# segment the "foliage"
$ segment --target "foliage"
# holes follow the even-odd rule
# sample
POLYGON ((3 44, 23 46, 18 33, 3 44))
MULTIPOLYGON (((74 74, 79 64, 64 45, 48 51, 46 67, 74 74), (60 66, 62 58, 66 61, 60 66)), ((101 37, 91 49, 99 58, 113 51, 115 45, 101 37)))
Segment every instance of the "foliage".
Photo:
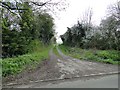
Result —
POLYGON ((77 47, 72 48, 67 46, 61 45, 59 47, 63 52, 63 53, 73 57, 76 58, 80 59, 81 60, 91 60, 101 62, 112 64, 119 64, 120 62, 120 51, 112 50, 103 50, 89 49, 90 50, 86 49, 76 48, 77 47))
POLYGON ((54 35, 53 25, 54 27, 53 19, 49 14, 45 13, 42 13, 38 14, 37 18, 35 18, 39 20, 36 20, 37 24, 37 26, 38 26, 36 30, 38 30, 39 36, 38 38, 45 44, 49 44, 51 39, 54 35))
POLYGON ((51 48, 51 46, 47 46, 45 47, 41 46, 41 48, 39 45, 39 51, 28 54, 25 54, 17 57, 11 58, 7 58, 2 60, 2 76, 5 77, 11 75, 15 75, 21 72, 29 66, 29 68, 33 68, 32 69, 37 65, 43 60, 47 59, 49 57, 48 53, 50 48, 51 48))
MULTIPOLYGON (((39 13, 37 12, 33 12, 32 10, 32 6, 29 5, 29 2, 25 2, 20 4, 21 7, 27 9, 17 12, 20 16, 20 18, 19 18, 15 15, 11 13, 7 10, 3 8, 2 11, 3 15, 2 16, 2 57, 5 58, 10 57, 14 57, 20 55, 22 55, 28 53, 32 51, 32 47, 28 45, 32 45, 30 44, 33 43, 33 40, 37 40, 44 44, 50 44, 51 40, 51 39, 54 35, 53 25, 54 27, 54 25, 52 16, 47 13, 43 12, 39 13), (31 51, 30 49, 31 47, 31 51)), ((33 46, 34 48, 34 45, 33 46)))
MULTIPOLYGON (((32 40, 28 46, 27 46, 29 54, 30 53, 37 52, 41 52, 43 49, 45 45, 40 41, 37 39, 36 40, 32 40)), ((47 46, 47 45, 46 44, 46 46, 47 46)))
POLYGON ((74 27, 68 28, 66 29, 68 29, 66 33, 63 35, 61 35, 61 38, 64 44, 65 45, 72 46, 76 46, 81 47, 83 45, 83 41, 82 41, 84 37, 85 39, 85 29, 82 24, 81 25, 78 21, 78 24, 73 26, 74 27))
POLYGON ((74 27, 68 28, 68 29, 65 34, 61 35, 61 39, 62 39, 64 45, 75 47, 88 48, 95 48, 104 50, 107 49, 107 50, 109 49, 120 50, 120 45, 119 47, 120 41, 120 33, 116 18, 113 16, 109 16, 111 17, 108 17, 104 20, 102 20, 100 26, 96 28, 97 27, 92 27, 92 30, 91 28, 88 34, 88 30, 87 30, 85 25, 81 23, 82 24, 77 23, 79 24, 72 26, 74 27))

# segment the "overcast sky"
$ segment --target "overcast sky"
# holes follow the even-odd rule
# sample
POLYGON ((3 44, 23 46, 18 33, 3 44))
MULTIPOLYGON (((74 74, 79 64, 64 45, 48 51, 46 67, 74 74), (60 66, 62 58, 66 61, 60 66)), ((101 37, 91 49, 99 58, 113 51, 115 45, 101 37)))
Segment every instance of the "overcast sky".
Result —
POLYGON ((58 16, 60 18, 55 18, 56 30, 57 33, 58 31, 58 35, 64 34, 65 33, 67 29, 66 27, 70 27, 76 23, 78 19, 80 19, 83 15, 85 12, 89 7, 92 8, 93 14, 92 18, 92 22, 97 25, 99 25, 100 22, 103 17, 104 19, 105 14, 106 16, 107 10, 108 5, 110 5, 118 1, 116 0, 65 0, 69 3, 69 7, 65 10, 67 11, 64 11, 60 12, 58 16))

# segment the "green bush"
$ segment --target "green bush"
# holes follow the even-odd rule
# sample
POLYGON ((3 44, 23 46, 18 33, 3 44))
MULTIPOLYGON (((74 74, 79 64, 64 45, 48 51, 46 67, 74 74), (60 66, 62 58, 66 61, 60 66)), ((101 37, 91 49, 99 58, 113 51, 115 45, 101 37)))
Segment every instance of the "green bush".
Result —
POLYGON ((107 51, 99 51, 97 54, 97 56, 101 58, 102 59, 112 59, 114 61, 120 61, 120 52, 119 51, 115 51, 109 50, 110 51, 105 50, 107 51))
POLYGON ((28 52, 30 53, 37 52, 41 51, 45 48, 42 42, 36 39, 37 40, 32 40, 28 46, 28 52))

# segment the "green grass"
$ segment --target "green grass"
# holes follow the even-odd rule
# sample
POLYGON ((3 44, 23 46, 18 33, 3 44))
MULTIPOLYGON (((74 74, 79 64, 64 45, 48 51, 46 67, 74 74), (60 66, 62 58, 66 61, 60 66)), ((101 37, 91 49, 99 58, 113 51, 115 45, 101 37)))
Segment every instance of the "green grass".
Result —
POLYGON ((91 49, 84 49, 72 47, 64 46, 65 45, 60 45, 59 47, 62 51, 63 53, 72 57, 77 58, 81 60, 90 60, 95 61, 102 62, 110 64, 120 64, 120 51, 112 50, 99 50, 93 49, 95 50, 91 49))
POLYGON ((27 68, 25 67, 28 67, 32 69, 33 69, 43 60, 47 59, 49 56, 49 51, 51 47, 52 46, 40 46, 39 44, 39 50, 35 51, 37 52, 33 51, 33 54, 32 52, 27 54, 12 58, 7 58, 2 60, 2 76, 5 77, 9 76, 10 75, 16 75, 20 73, 21 72, 27 68))
POLYGON ((57 46, 54 46, 53 50, 54 54, 58 56, 59 58, 60 56, 57 50, 57 46))

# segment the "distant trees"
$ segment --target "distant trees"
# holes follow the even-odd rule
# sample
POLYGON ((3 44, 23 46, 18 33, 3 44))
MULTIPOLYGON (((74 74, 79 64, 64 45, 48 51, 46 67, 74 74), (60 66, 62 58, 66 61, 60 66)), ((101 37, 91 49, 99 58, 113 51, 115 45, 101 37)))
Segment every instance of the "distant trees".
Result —
POLYGON ((118 2, 114 4, 109 6, 108 10, 109 14, 114 16, 117 20, 120 20, 120 1, 118 1, 118 2))
POLYGON ((86 37, 84 38, 89 38, 91 36, 92 28, 92 19, 93 13, 92 8, 88 8, 85 12, 84 14, 83 12, 83 17, 79 18, 82 19, 80 21, 83 26, 84 26, 85 30, 86 37))
POLYGON ((70 28, 66 28, 68 29, 66 33, 63 35, 61 35, 61 38, 64 44, 70 46, 82 46, 83 45, 83 41, 82 43, 84 36, 85 38, 85 28, 82 26, 83 25, 78 22, 77 24, 70 28))
MULTIPOLYGON (((116 41, 117 37, 116 39, 117 29, 117 25, 116 20, 113 16, 109 16, 111 17, 107 17, 104 21, 103 19, 100 25, 101 32, 102 34, 101 35, 102 39, 104 39, 106 47, 106 49, 116 49, 117 45, 116 43, 118 43, 116 41)), ((104 48, 105 48, 105 47, 104 46, 104 48)))
MULTIPOLYGON (((39 35, 39 39, 45 44, 49 44, 50 43, 50 39, 54 36, 54 32, 55 32, 53 28, 54 24, 53 22, 53 18, 48 14, 47 13, 43 13, 42 15, 42 13, 38 15, 37 18, 38 20, 35 21, 38 22, 39 27, 38 25, 39 29, 38 28, 39 32, 38 31, 39 35)), ((37 29, 36 28, 36 30, 37 30, 37 29)))
POLYGON ((107 19, 102 20, 100 26, 100 33, 99 33, 101 36, 102 43, 103 43, 105 44, 101 45, 102 49, 111 49, 120 50, 120 44, 119 46, 120 42, 120 17, 119 19, 120 15, 120 1, 115 4, 109 7, 111 8, 108 8, 109 12, 107 13, 109 13, 108 17, 105 18, 107 19))
POLYGON ((110 10, 109 13, 111 14, 101 21, 100 26, 96 26, 98 27, 92 25, 91 22, 92 13, 90 11, 90 14, 86 14, 89 16, 82 20, 84 21, 79 21, 78 24, 73 26, 74 27, 68 28, 67 32, 63 35, 61 35, 61 38, 63 42, 63 44, 71 46, 75 46, 83 48, 90 48, 105 49, 109 49, 120 50, 120 17, 119 19, 120 15, 120 2, 116 2, 118 3, 116 5, 111 7, 111 8, 108 9, 110 10), (87 18, 89 17, 89 21, 87 18))

